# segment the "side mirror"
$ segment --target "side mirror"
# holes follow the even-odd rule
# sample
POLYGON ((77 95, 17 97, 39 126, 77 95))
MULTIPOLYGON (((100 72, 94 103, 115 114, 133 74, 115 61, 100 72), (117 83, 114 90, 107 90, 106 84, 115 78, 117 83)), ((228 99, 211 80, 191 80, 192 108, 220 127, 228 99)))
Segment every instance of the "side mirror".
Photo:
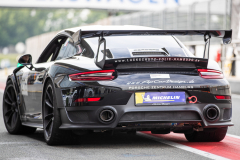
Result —
POLYGON ((32 65, 32 56, 30 54, 27 54, 23 55, 19 58, 18 63, 19 63, 25 66, 28 65, 32 65))

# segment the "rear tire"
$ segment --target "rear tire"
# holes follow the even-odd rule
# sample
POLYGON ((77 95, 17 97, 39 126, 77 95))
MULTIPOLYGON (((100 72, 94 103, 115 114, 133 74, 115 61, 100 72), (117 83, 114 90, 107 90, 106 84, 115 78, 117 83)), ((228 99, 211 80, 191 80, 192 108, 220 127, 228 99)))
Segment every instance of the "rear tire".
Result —
POLYGON ((225 137, 227 132, 228 127, 223 127, 225 128, 205 128, 204 131, 198 131, 200 132, 194 131, 193 133, 189 134, 185 134, 186 139, 190 142, 218 142, 222 141, 225 137))
POLYGON ((25 126, 23 126, 20 119, 20 115, 18 106, 16 92, 13 85, 12 81, 8 81, 4 92, 3 101, 3 117, 5 126, 7 130, 10 134, 31 134, 35 132, 36 130, 36 128, 25 126))
POLYGON ((60 130, 59 128, 61 124, 61 119, 59 111, 56 105, 56 100, 54 88, 52 83, 50 80, 46 83, 46 87, 44 91, 43 100, 43 118, 44 136, 45 140, 48 145, 55 145, 68 144, 72 144, 73 142, 77 142, 75 138, 76 136, 71 132, 73 131, 64 130, 60 130))

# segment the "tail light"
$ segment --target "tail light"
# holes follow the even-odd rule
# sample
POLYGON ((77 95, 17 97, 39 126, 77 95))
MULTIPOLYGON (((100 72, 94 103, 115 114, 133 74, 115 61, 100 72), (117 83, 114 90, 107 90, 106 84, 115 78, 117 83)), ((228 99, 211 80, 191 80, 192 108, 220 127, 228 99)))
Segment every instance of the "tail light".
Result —
POLYGON ((223 95, 216 95, 216 97, 215 95, 216 99, 221 100, 231 100, 231 96, 223 95))
POLYGON ((100 100, 102 98, 99 97, 95 97, 97 98, 79 98, 74 101, 75 102, 95 102, 100 100))
POLYGON ((223 75, 221 71, 214 70, 210 69, 198 69, 198 72, 201 77, 207 79, 223 79, 224 76, 223 75))
POLYGON ((74 74, 69 75, 69 78, 73 81, 99 81, 110 80, 114 79, 113 72, 115 72, 115 70, 101 70, 99 71, 95 71, 85 72, 74 74))

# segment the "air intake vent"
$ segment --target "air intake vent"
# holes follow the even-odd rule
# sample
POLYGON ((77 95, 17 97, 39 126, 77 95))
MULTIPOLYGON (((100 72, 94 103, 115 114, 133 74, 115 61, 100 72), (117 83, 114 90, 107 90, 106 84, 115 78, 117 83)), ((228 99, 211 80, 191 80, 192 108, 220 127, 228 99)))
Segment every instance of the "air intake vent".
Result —
POLYGON ((231 119, 232 115, 232 109, 224 109, 223 118, 224 120, 228 120, 231 119))
POLYGON ((131 53, 135 56, 142 55, 160 55, 167 56, 169 55, 164 52, 133 52, 131 53))

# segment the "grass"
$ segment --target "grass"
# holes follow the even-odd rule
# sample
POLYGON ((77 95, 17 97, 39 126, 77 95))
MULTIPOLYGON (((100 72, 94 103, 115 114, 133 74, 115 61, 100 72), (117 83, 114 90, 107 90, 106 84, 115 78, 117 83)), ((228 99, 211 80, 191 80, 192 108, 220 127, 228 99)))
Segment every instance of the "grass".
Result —
POLYGON ((1 60, 4 59, 8 59, 10 61, 11 65, 12 66, 16 66, 18 62, 17 61, 21 54, 5 54, 7 55, 0 53, 0 62, 1 64, 1 60))

